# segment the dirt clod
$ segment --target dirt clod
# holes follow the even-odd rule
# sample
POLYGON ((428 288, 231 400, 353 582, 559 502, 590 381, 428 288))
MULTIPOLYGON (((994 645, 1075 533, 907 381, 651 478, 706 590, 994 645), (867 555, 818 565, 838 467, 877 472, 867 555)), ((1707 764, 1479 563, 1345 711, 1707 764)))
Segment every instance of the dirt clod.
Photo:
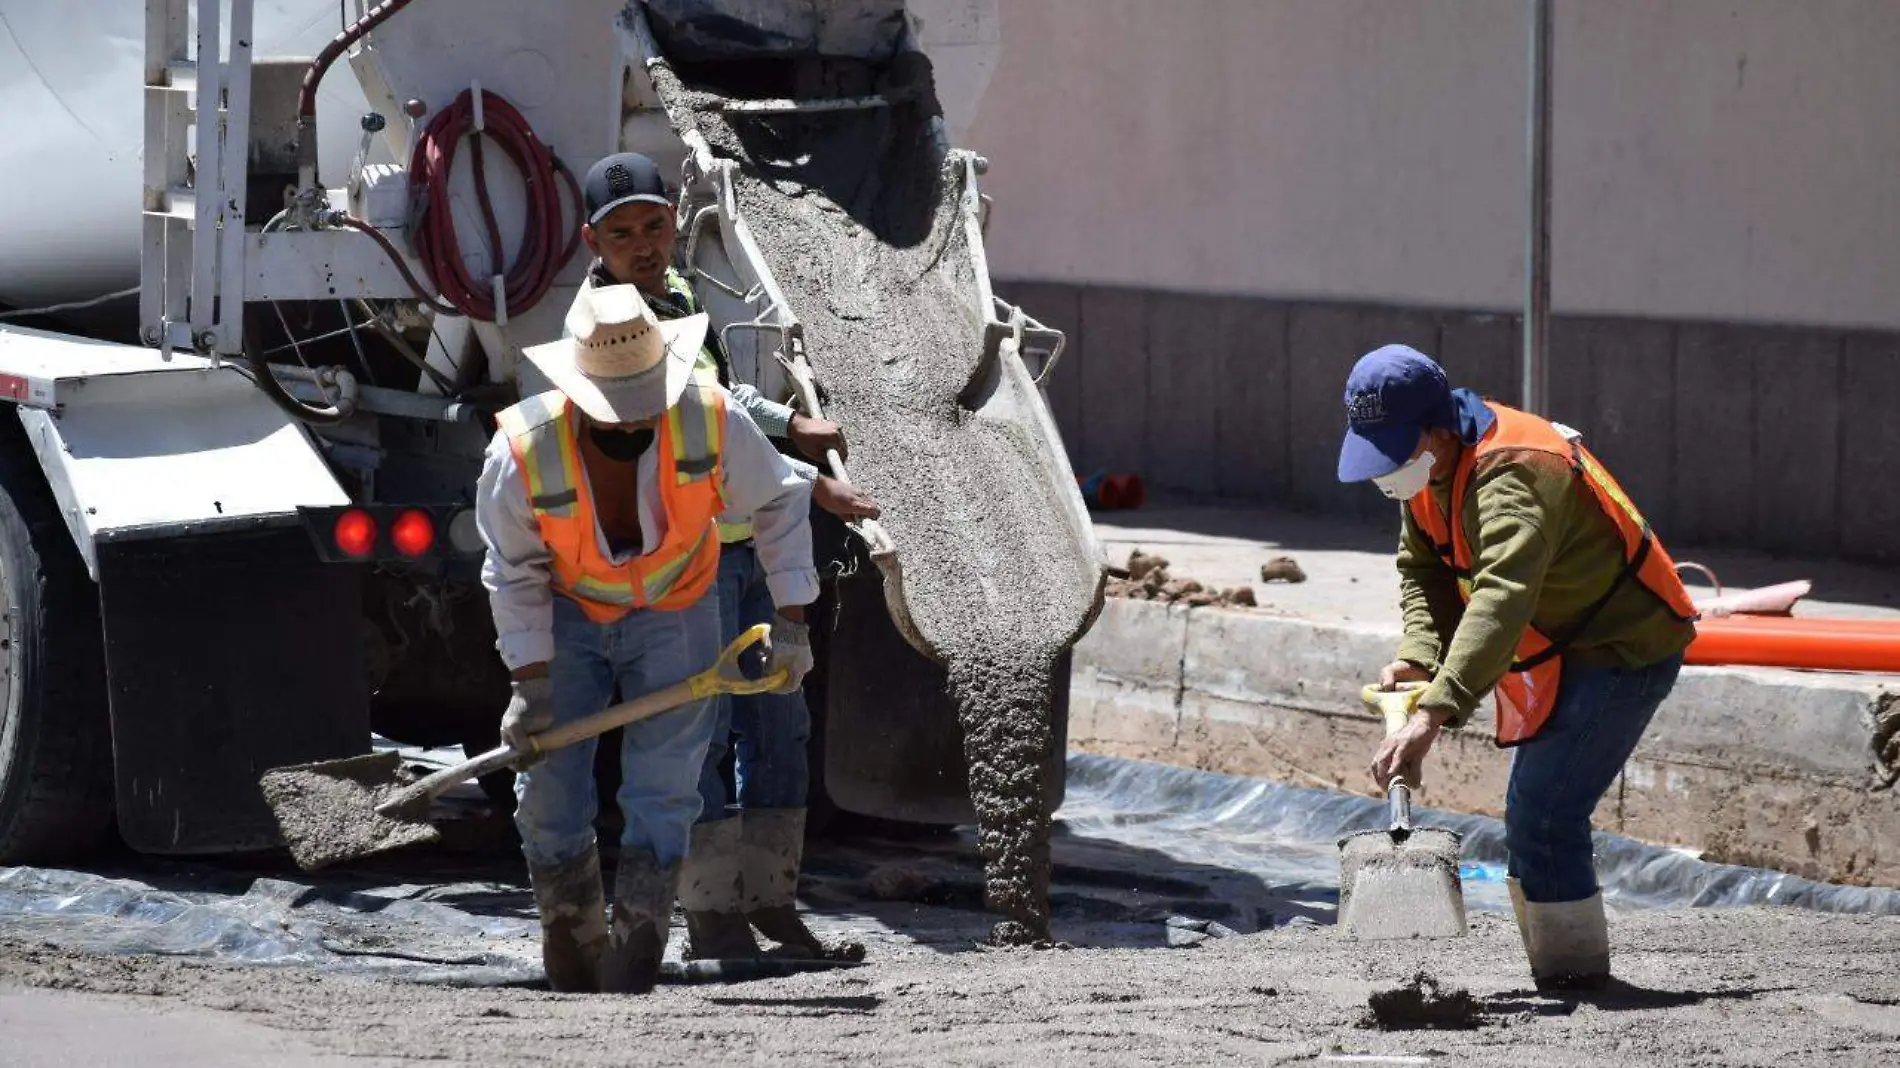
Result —
POLYGON ((1109 569, 1107 596, 1179 604, 1191 607, 1258 607, 1254 589, 1245 586, 1224 590, 1209 587, 1191 578, 1174 576, 1169 572, 1170 562, 1165 558, 1134 549, 1126 565, 1109 569))
POLYGON ((1126 577, 1138 582, 1146 579, 1148 575, 1156 571, 1164 571, 1170 566, 1170 562, 1162 556, 1147 554, 1136 548, 1131 554, 1125 569, 1126 577))
POLYGON ((1261 581, 1270 583, 1277 581, 1292 583, 1301 583, 1306 581, 1306 574, 1294 558, 1282 556, 1271 559, 1262 565, 1260 569, 1261 581))
POLYGON ((1409 981, 1394 989, 1376 991, 1368 996, 1369 1014, 1362 1025, 1387 1030, 1438 1029, 1468 1029, 1478 1026, 1482 1015, 1479 1003, 1468 991, 1460 987, 1444 985, 1428 972, 1420 970, 1409 981))

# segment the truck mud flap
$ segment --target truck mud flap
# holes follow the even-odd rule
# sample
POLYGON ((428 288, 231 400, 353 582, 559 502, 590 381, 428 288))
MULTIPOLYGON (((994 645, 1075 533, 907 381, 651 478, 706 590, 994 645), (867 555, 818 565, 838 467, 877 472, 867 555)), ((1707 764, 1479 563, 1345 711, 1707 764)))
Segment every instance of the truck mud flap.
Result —
POLYGON ((280 839, 257 783, 267 768, 368 752, 370 734, 359 572, 318 562, 303 531, 292 527, 198 536, 101 542, 97 549, 115 761, 117 823, 128 846, 149 853, 233 852, 274 847, 280 839))
MULTIPOLYGON (((878 572, 867 567, 836 582, 837 623, 824 642, 826 684, 824 778, 827 793, 838 808, 863 815, 918 823, 963 824, 974 822, 962 732, 943 668, 907 643, 887 613, 878 572)), ((1058 659, 1053 691, 1054 748, 1044 781, 1052 812, 1064 798, 1071 654, 1066 652, 1058 659)))

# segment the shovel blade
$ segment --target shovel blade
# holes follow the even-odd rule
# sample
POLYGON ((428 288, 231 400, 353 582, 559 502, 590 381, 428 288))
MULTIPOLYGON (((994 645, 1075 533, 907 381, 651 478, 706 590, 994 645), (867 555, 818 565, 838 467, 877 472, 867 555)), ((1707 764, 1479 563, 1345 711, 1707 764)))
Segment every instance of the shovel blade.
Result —
POLYGON ((1361 832, 1341 841, 1341 878, 1338 923, 1345 937, 1356 940, 1459 937, 1468 930, 1458 866, 1459 835, 1438 829, 1418 829, 1403 837, 1384 831, 1361 832))
POLYGON ((285 846, 300 869, 307 871, 393 849, 439 841, 439 833, 426 820, 402 812, 393 817, 377 813, 376 806, 402 790, 413 779, 401 770, 399 753, 384 752, 329 761, 276 768, 265 772, 259 780, 263 796, 277 822, 285 846))

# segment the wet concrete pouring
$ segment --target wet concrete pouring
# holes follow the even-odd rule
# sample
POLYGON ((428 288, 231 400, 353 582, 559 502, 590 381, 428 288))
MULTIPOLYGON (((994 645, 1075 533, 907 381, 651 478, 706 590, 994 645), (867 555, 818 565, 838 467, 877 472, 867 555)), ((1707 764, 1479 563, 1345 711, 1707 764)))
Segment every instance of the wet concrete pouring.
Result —
MULTIPOLYGON (((1050 697, 1057 658, 1080 634, 1096 601, 1097 565, 1064 525, 1059 499, 1037 455, 1042 443, 1021 419, 986 415, 977 397, 996 382, 978 382, 984 342, 976 260, 963 207, 964 164, 934 147, 927 116, 914 100, 887 108, 808 115, 737 114, 697 81, 690 87, 661 67, 654 78, 676 127, 704 135, 717 155, 735 162, 736 202, 803 329, 809 356, 827 395, 826 414, 848 428, 852 477, 879 501, 903 568, 904 599, 915 628, 944 664, 961 723, 988 882, 985 899, 1000 918, 991 937, 999 945, 1048 945, 1049 820, 1042 777, 1055 744, 1050 697)), ((835 61, 817 75, 836 84, 869 75, 848 61, 835 61)))
POLYGON ((1303 1064, 1380 1057, 1419 1058, 1387 1063, 1844 1065, 1889 1063, 1900 1047, 1900 918, 1838 915, 1791 909, 1612 909, 1618 985, 1588 1000, 1545 997, 1531 989, 1510 913, 1474 884, 1471 933, 1459 939, 1409 943, 1350 943, 1333 928, 1328 843, 1224 843, 1254 853, 1267 871, 1313 871, 1305 880, 1212 866, 1194 841, 1162 852, 1141 831, 1154 814, 1103 808, 1089 790, 1073 794, 1053 833, 1053 933, 1071 948, 1042 951, 991 947, 978 841, 974 832, 815 845, 800 896, 817 931, 863 939, 870 951, 863 967, 723 985, 669 982, 648 998, 550 995, 539 983, 532 905, 505 821, 471 819, 448 825, 444 843, 306 876, 283 858, 207 863, 119 857, 103 875, 0 868, 0 990, 26 987, 168 1011, 176 1005, 290 1033, 309 1048, 354 1057, 460 1065, 733 1063, 929 1065, 1303 1064), (144 941, 165 952, 110 953, 104 929, 142 926, 144 941), (83 916, 59 904, 101 894, 100 883, 122 891, 83 916), (192 916, 187 902, 231 913, 223 927, 192 916), (41 883, 40 907, 20 904, 32 882, 41 883))

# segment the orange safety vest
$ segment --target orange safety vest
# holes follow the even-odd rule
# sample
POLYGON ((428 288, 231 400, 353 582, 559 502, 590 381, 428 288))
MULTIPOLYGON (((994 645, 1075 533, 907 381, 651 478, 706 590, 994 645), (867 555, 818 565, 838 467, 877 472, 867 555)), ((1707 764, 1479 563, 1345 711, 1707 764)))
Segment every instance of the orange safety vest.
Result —
MULTIPOLYGON (((1659 598, 1677 619, 1692 623, 1699 615, 1675 570, 1675 565, 1633 503, 1607 471, 1581 443, 1566 437, 1545 419, 1493 402, 1486 402, 1496 423, 1475 446, 1464 450, 1455 473, 1451 499, 1463 508, 1471 475, 1481 458, 1507 451, 1543 452, 1565 459, 1624 538, 1626 564, 1610 587, 1563 637, 1554 640, 1528 625, 1516 648, 1515 661, 1494 690, 1497 709, 1496 744, 1503 748, 1529 740, 1539 732, 1555 707, 1562 675, 1561 650, 1577 637, 1629 578, 1659 598)), ((1462 521, 1452 522, 1442 512, 1429 486, 1407 502, 1413 519, 1457 577, 1460 596, 1469 601, 1473 558, 1462 521)))
POLYGON ((551 554, 554 588, 579 604, 592 621, 609 624, 638 608, 675 612, 695 604, 710 589, 716 577, 721 550, 714 519, 723 509, 721 460, 726 417, 725 390, 693 382, 661 421, 655 444, 659 455, 658 475, 666 527, 660 545, 619 566, 600 551, 595 506, 583 472, 574 408, 557 390, 531 397, 497 414, 498 425, 507 434, 543 538, 551 554))

